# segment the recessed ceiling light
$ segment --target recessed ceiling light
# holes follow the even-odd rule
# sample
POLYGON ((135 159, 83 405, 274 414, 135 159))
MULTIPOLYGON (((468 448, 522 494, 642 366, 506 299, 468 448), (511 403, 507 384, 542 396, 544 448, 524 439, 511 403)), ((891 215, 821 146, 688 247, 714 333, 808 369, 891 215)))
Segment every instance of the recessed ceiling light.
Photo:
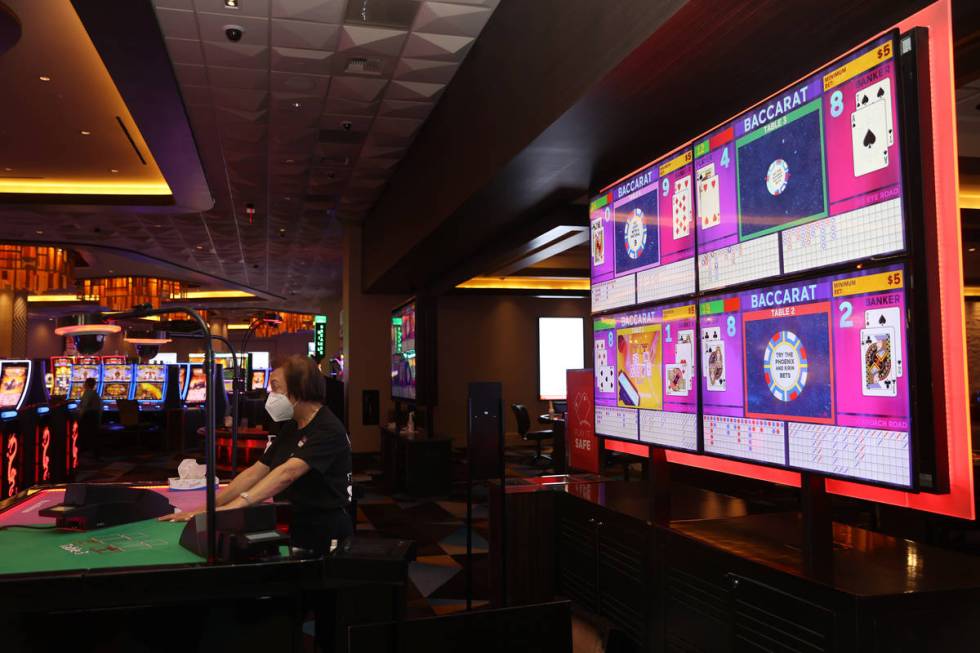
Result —
POLYGON ((47 82, 51 81, 51 77, 44 75, 39 76, 39 78, 40 81, 47 82))
POLYGON ((287 164, 291 164, 295 162, 294 159, 286 159, 285 162, 287 164))
POLYGON ((967 251, 971 252, 975 252, 976 251, 976 247, 972 247, 967 251))
POLYGON ((110 169, 110 172, 114 174, 118 174, 119 170, 117 169, 110 169))
POLYGON ((91 132, 87 130, 81 130, 80 133, 85 136, 91 135, 91 132))
POLYGON ((4 171, 9 172, 13 171, 13 168, 9 167, 5 167, 4 170, 4 171))
POLYGON ((292 104, 293 108, 299 108, 301 107, 301 103, 299 102, 293 102, 292 104))
POLYGON ((198 250, 202 250, 205 248, 201 245, 197 245, 196 248, 198 250))
POLYGON ((37 230, 35 231, 36 235, 43 235, 44 233, 44 231, 42 230, 37 230))

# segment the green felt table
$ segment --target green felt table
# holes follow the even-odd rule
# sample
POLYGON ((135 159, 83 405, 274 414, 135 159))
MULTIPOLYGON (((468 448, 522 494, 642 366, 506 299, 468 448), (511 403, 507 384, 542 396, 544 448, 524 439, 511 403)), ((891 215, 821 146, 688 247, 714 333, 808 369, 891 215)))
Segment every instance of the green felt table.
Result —
POLYGON ((83 570, 202 563, 204 559, 180 546, 179 538, 185 523, 160 522, 153 519, 85 532, 72 532, 11 527, 0 531, 0 575, 79 571, 83 570))

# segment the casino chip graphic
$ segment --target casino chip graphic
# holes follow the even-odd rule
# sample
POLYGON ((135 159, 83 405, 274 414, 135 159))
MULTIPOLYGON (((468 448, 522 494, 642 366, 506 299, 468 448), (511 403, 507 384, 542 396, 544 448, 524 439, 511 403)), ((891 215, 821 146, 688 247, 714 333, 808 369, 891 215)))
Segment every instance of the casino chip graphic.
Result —
POLYGON ((808 365, 806 350, 801 341, 793 331, 783 330, 774 334, 767 343, 763 361, 765 380, 769 390, 776 399, 785 402, 795 401, 806 388, 808 365))
POLYGON ((766 177, 766 186, 769 193, 773 196, 778 196, 784 192, 787 186, 790 176, 789 167, 785 160, 778 158, 771 163, 768 169, 766 177))
POLYGON ((625 231, 625 244, 627 255, 632 259, 637 259, 641 257, 647 242, 647 232, 644 222, 644 213, 640 208, 636 208, 632 217, 627 221, 625 231))

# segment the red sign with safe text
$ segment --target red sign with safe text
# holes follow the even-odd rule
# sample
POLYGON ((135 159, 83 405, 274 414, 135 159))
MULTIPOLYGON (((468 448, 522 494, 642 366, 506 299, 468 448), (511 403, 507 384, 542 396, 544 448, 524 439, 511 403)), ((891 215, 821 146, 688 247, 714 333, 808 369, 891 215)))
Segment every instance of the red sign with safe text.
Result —
POLYGON ((566 448, 569 453, 569 464, 571 468, 592 473, 599 473, 599 447, 594 428, 594 397, 593 393, 594 377, 593 369, 567 370, 566 376, 568 408, 566 428, 566 448))

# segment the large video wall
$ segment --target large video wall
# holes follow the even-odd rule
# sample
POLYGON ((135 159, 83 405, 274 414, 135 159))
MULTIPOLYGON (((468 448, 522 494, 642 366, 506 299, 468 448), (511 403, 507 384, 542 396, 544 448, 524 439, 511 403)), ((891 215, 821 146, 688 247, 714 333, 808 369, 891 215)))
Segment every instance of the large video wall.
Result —
POLYGON ((903 183, 902 136, 897 57, 898 31, 872 41, 613 185, 590 202, 595 371, 596 432, 604 436, 647 442, 669 448, 905 488, 915 486, 910 390, 912 358, 909 317, 912 270, 903 183))

